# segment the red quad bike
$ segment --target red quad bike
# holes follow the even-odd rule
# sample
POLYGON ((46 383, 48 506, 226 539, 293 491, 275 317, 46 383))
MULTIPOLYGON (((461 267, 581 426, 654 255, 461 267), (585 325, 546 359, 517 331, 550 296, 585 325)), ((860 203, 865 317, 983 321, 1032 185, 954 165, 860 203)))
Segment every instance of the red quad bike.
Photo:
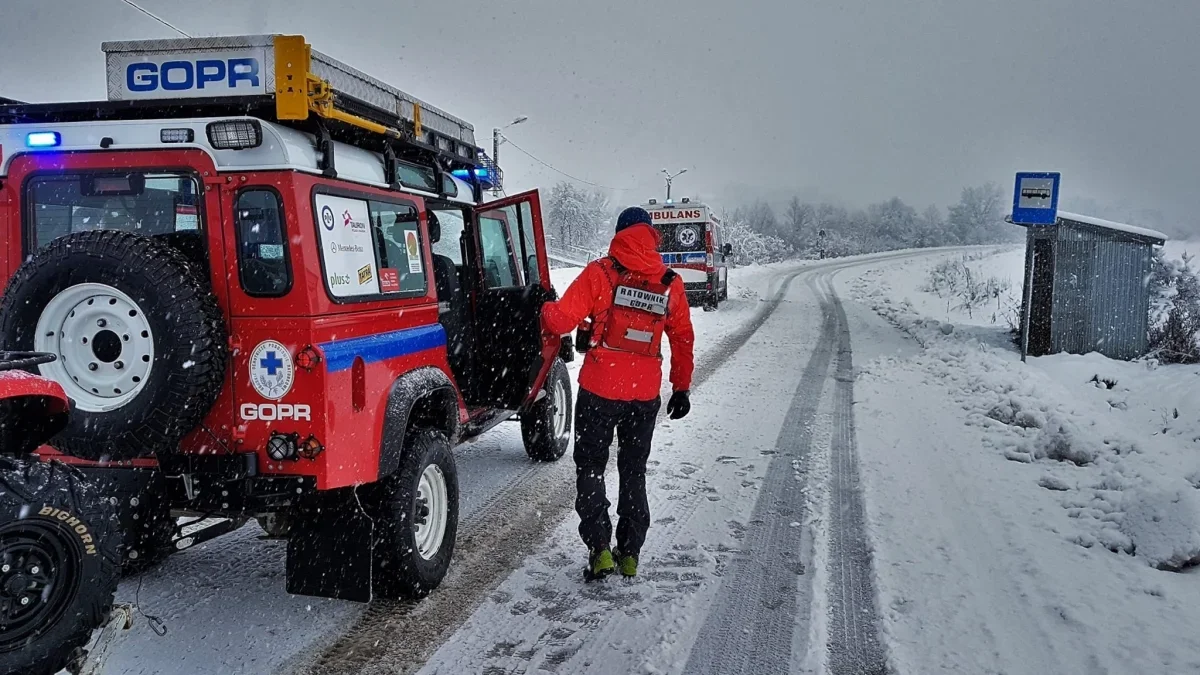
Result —
POLYGON ((95 627, 103 623, 111 607, 119 573, 121 540, 114 505, 83 473, 60 462, 41 462, 31 453, 67 425, 69 401, 61 386, 25 370, 56 360, 52 354, 0 352, 0 675, 50 675, 78 660, 95 627))

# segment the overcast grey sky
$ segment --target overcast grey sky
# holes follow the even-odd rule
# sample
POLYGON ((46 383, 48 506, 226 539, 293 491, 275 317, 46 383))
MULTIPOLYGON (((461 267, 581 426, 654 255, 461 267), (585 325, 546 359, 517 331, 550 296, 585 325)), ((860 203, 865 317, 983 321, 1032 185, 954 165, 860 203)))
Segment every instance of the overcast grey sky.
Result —
MULTIPOLYGON (((689 167, 676 192, 721 195, 731 202, 730 185, 746 184, 768 192, 795 191, 860 205, 896 195, 917 206, 953 203, 963 185, 995 180, 1008 188, 1016 170, 1061 170, 1065 195, 1162 210, 1200 233, 1200 163, 1200 87, 1200 2, 1191 0, 656 0, 328 1, 136 0, 184 30, 197 35, 300 32, 315 47, 472 122, 480 144, 490 146, 490 129, 522 113, 531 119, 508 133, 520 147, 576 176, 623 189, 616 202, 633 202, 661 194, 660 167, 689 167)), ((172 32, 117 0, 0 0, 0 95, 26 100, 59 100, 104 97, 102 40, 170 37, 172 32)), ((561 177, 505 146, 501 157, 511 189, 550 185, 561 177)))

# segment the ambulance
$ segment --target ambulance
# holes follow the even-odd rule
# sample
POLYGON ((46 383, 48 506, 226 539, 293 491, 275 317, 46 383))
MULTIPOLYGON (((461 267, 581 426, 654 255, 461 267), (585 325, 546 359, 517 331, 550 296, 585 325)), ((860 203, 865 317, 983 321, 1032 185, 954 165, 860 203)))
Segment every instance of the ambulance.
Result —
POLYGON ((645 206, 661 236, 659 251, 665 264, 676 272, 684 281, 689 301, 692 305, 701 305, 705 311, 716 311, 721 301, 728 299, 728 262, 732 257, 732 245, 724 241, 721 223, 710 207, 683 197, 677 205, 671 199, 661 203, 653 199, 645 206))

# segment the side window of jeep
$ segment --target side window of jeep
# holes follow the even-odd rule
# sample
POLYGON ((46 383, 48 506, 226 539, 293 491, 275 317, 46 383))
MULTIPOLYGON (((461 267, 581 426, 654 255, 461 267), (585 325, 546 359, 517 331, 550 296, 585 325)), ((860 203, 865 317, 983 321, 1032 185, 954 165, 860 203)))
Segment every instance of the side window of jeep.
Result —
POLYGON ((332 298, 340 301, 378 299, 381 295, 391 298, 411 298, 424 296, 428 289, 427 273, 425 268, 423 239, 416 205, 410 202, 382 201, 318 193, 313 197, 326 286, 332 298))
POLYGON ((284 295, 290 290, 292 282, 282 204, 276 191, 264 188, 251 188, 242 191, 238 196, 235 206, 235 222, 238 239, 238 259, 240 280, 243 290, 249 295, 259 297, 278 297, 284 295))
POLYGON ((424 295, 426 290, 426 278, 423 261, 422 237, 416 208, 410 204, 382 203, 371 201, 370 208, 379 264, 381 292, 389 294, 398 293, 410 296, 424 295))

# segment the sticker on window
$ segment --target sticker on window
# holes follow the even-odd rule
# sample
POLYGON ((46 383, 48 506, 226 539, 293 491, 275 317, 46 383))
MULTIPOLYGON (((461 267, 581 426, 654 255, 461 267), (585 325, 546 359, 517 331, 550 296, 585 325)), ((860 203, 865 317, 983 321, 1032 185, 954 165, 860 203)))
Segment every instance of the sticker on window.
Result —
POLYGON ((689 247, 695 245, 698 239, 698 233, 696 229, 692 227, 687 227, 685 226, 678 229, 676 235, 678 241, 681 245, 689 247))
POLYGON ((422 273, 422 266, 421 255, 417 231, 413 230, 404 230, 405 245, 409 269, 409 274, 418 274, 422 273))
POLYGON ((349 297, 380 294, 367 201, 317 194, 316 204, 321 242, 321 250, 325 264, 326 281, 331 294, 336 297, 349 297))
POLYGON ((394 268, 381 268, 379 271, 379 282, 382 293, 392 293, 401 291, 398 270, 394 268))

